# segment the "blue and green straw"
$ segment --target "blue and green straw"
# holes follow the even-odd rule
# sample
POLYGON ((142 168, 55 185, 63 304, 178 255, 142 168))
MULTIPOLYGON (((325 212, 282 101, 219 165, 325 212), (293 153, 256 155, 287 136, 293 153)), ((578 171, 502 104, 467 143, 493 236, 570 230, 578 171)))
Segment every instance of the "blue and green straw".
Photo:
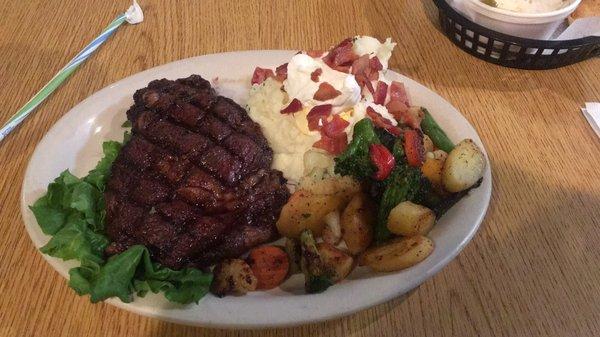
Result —
POLYGON ((77 68, 125 22, 132 24, 140 23, 143 19, 143 13, 135 0, 133 4, 127 11, 116 18, 91 42, 82 50, 65 66, 34 96, 10 118, 0 130, 0 142, 17 126, 38 106, 64 82, 77 68))

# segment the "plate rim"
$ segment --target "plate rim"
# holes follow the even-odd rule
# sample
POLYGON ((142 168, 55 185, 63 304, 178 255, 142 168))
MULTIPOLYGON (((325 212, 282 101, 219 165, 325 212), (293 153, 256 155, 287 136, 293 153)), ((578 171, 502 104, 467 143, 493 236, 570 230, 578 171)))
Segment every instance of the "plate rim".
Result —
MULTIPOLYGON (((330 320, 349 315, 385 302, 408 293, 439 272, 462 251, 471 240, 479 229, 487 213, 491 201, 492 187, 491 161, 484 144, 473 125, 453 105, 432 89, 402 74, 390 69, 389 71, 428 90, 454 109, 472 131, 481 145, 487 163, 484 178, 489 184, 484 185, 489 188, 483 192, 485 197, 485 206, 479 213, 474 225, 451 252, 442 258, 424 273, 416 274, 413 278, 413 285, 400 291, 392 292, 371 301, 365 301, 349 310, 342 310, 320 317, 308 317, 277 321, 273 323, 265 321, 250 323, 246 322, 238 324, 233 322, 192 321, 168 314, 168 311, 149 309, 145 307, 136 306, 135 301, 130 303, 124 303, 114 297, 105 301, 105 302, 130 312, 179 324, 216 328, 235 328, 252 329, 274 327, 287 327, 330 320)), ((25 213, 30 212, 25 190, 27 179, 31 175, 34 158, 38 157, 42 145, 50 139, 52 134, 56 133, 61 123, 66 123, 67 116, 71 115, 86 105, 89 101, 105 92, 151 74, 156 74, 177 64, 190 63, 203 58, 258 54, 287 54, 292 55, 297 51, 289 50, 244 50, 200 55, 171 62, 138 72, 108 85, 93 93, 77 104, 59 118, 39 141, 28 162, 21 187, 21 217, 30 238, 35 248, 52 267, 57 272, 68 281, 68 273, 61 272, 62 267, 66 262, 43 254, 39 251, 40 245, 34 239, 34 229, 27 221, 25 213)), ((296 296, 320 296, 318 295, 292 295, 296 296)), ((198 303, 201 307, 203 299, 198 303)), ((160 77, 155 75, 153 79, 160 77)))

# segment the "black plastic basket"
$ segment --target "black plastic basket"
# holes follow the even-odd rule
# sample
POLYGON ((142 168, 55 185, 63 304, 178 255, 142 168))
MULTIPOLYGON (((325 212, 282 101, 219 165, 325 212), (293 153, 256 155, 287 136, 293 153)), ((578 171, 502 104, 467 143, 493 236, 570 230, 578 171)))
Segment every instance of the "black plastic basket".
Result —
POLYGON ((433 0, 438 8, 441 27, 447 37, 456 45, 465 51, 479 58, 492 63, 508 67, 526 69, 552 69, 576 63, 600 55, 600 37, 593 36, 571 40, 535 40, 508 35, 491 30, 471 21, 452 8, 445 0, 433 0))

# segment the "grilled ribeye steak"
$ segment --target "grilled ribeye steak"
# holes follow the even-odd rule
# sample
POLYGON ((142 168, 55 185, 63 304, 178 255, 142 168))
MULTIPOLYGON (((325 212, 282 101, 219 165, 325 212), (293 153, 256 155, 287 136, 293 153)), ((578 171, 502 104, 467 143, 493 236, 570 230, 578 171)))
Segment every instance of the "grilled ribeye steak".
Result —
POLYGON ((216 95, 209 82, 196 75, 174 81, 164 79, 154 81, 134 94, 134 104, 126 114, 132 125, 132 136, 114 162, 105 192, 106 208, 106 231, 112 242, 106 251, 109 256, 123 251, 132 245, 141 244, 149 248, 154 260, 165 266, 176 269, 188 266, 208 266, 224 258, 237 256, 250 248, 273 239, 277 236, 275 222, 289 195, 281 172, 271 169, 272 152, 258 125, 250 119, 245 110, 230 99, 216 95))

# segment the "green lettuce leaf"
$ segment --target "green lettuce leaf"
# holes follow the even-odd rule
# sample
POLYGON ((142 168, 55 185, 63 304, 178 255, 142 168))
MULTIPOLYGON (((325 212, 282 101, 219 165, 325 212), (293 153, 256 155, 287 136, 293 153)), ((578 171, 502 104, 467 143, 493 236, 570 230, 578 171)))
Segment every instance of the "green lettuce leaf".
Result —
MULTIPOLYGON (((143 246, 133 246, 123 253, 115 255, 106 260, 103 253, 110 242, 104 232, 105 203, 103 194, 112 164, 117 157, 122 147, 121 143, 114 141, 108 141, 103 144, 104 156, 85 178, 79 179, 68 171, 62 172, 48 187, 47 193, 35 202, 30 208, 44 233, 52 236, 50 240, 41 250, 45 254, 66 260, 79 260, 81 265, 69 271, 70 278, 69 285, 80 295, 90 295, 91 302, 97 302, 112 297, 117 297, 124 302, 132 302, 134 291, 139 296, 143 296, 150 291, 155 293, 164 292, 165 297, 172 302, 185 304, 198 301, 207 293, 213 276, 192 267, 176 271, 151 262, 149 250, 143 246)), ((131 133, 125 132, 124 143, 130 139, 131 133)))
POLYGON ((212 276, 194 268, 187 268, 177 271, 162 267, 151 261, 149 252, 146 247, 137 244, 122 253, 109 258, 105 265, 99 265, 91 260, 83 261, 81 267, 73 268, 70 272, 70 281, 69 285, 81 295, 90 294, 90 298, 93 303, 115 296, 127 303, 133 301, 133 290, 138 296, 143 297, 150 291, 154 293, 163 292, 166 298, 170 301, 183 304, 198 302, 208 291, 212 276))
POLYGON ((66 214, 60 206, 60 208, 54 207, 50 205, 50 198, 46 195, 36 201, 33 205, 29 207, 32 211, 43 233, 47 235, 52 235, 59 231, 64 225, 66 220, 66 214))
POLYGON ((88 259, 98 263, 103 262, 103 254, 104 250, 108 244, 108 239, 104 235, 93 232, 87 225, 83 219, 78 218, 78 214, 73 213, 64 227, 54 234, 50 241, 45 246, 40 249, 43 253, 66 260, 74 259, 79 260, 88 259))
POLYGON ((104 156, 93 170, 92 169, 84 179, 84 180, 96 187, 99 191, 104 191, 106 181, 110 173, 110 169, 113 163, 121 149, 122 144, 116 141, 107 141, 102 144, 104 156))

